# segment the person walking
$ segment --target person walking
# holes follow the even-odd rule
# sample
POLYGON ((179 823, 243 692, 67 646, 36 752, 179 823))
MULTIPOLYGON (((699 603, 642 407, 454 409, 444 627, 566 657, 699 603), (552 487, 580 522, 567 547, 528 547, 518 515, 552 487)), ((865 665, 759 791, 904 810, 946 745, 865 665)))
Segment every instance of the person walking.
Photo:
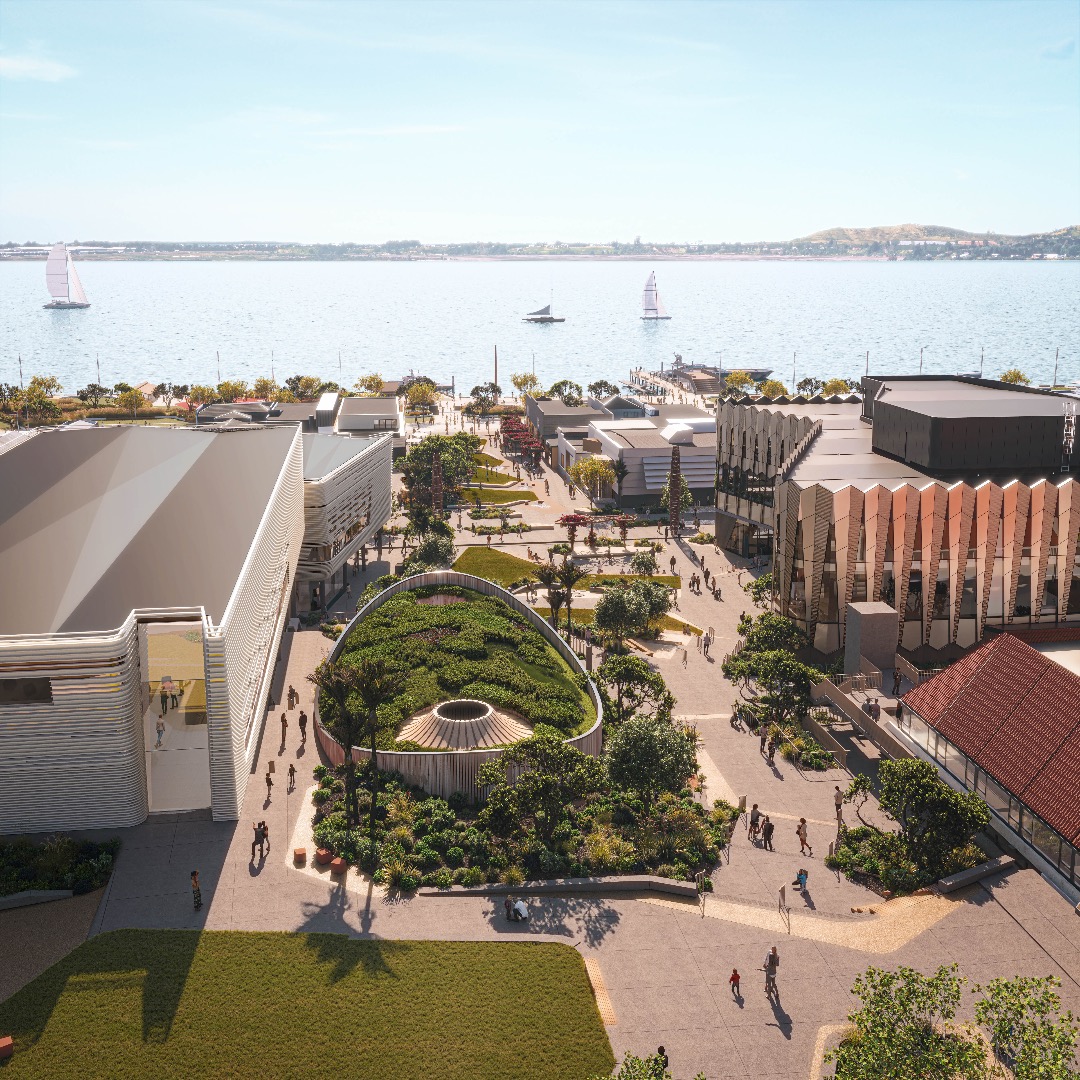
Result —
POLYGON ((168 708, 168 696, 167 691, 163 683, 160 686, 159 700, 160 698, 160 717, 163 719, 167 712, 168 708))
POLYGON ((281 724, 281 743, 283 747, 286 742, 288 725, 287 714, 286 712, 282 712, 280 720, 281 724))
POLYGON ((710 587, 709 586, 710 572, 707 568, 703 568, 703 577, 706 588, 710 587))
POLYGON ((669 561, 670 569, 672 574, 674 574, 676 565, 676 559, 674 555, 672 555, 669 561))
POLYGON ((900 693, 902 676, 899 668, 895 668, 893 675, 893 697, 899 697, 900 693))
POLYGON ((778 995, 776 979, 779 963, 778 949, 774 945, 766 955, 763 962, 763 969, 765 973, 765 993, 769 996, 778 995))
POLYGON ((656 1055, 665 1071, 669 1068, 669 1060, 663 1045, 658 1047, 656 1055))
POLYGON ((297 705, 299 696, 294 686, 290 684, 288 690, 288 709, 291 710, 297 705))
POLYGON ((165 727, 164 720, 159 717, 155 724, 157 739, 155 748, 161 748, 163 738, 165 731, 165 727))
POLYGON ((252 822, 253 834, 253 839, 251 849, 251 862, 254 862, 256 847, 259 851, 260 858, 264 856, 265 832, 261 822, 252 822))
POLYGON ((703 637, 702 648, 705 658, 709 659, 709 651, 712 641, 711 635, 707 632, 703 637))
POLYGON ((288 790, 292 792, 295 788, 296 771, 294 763, 290 763, 288 771, 288 790))
POLYGON ((807 835, 807 825, 805 817, 799 819, 799 823, 796 829, 796 833, 800 841, 800 853, 803 854, 809 851, 809 855, 813 857, 813 851, 808 842, 807 835))
POLYGON ((305 712, 301 710, 298 720, 298 724, 301 735, 302 744, 306 743, 308 718, 305 712))
POLYGON ((760 755, 764 757, 766 753, 766 747, 768 739, 768 730, 766 725, 762 722, 760 729, 760 742, 759 751, 760 755))
POLYGON ((736 967, 732 972, 729 978, 729 983, 733 998, 737 1001, 741 998, 740 985, 741 975, 736 967))
POLYGON ((201 889, 197 870, 193 870, 190 875, 191 879, 191 885, 193 896, 194 910, 199 911, 202 906, 202 902, 201 889))
POLYGON ((840 787, 837 784, 834 789, 834 801, 837 823, 841 825, 843 818, 843 809, 844 795, 840 787))
POLYGON ((271 773, 268 770, 265 775, 265 779, 267 790, 267 801, 270 802, 273 784, 271 773))
POLYGON ((770 766, 774 765, 777 742, 777 737, 774 733, 769 739, 768 746, 767 760, 770 766))
POLYGON ((761 814, 758 804, 754 803, 751 809, 748 820, 748 835, 751 841, 756 841, 760 832, 761 822, 761 814))
POLYGON ((761 831, 763 848, 770 851, 774 851, 772 840, 775 827, 768 815, 764 815, 761 827, 761 831))

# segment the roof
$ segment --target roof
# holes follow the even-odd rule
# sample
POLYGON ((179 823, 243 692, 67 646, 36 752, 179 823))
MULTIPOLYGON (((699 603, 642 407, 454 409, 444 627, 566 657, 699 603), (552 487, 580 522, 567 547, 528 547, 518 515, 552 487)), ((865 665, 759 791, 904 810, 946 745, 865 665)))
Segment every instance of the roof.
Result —
POLYGON ((399 409, 399 400, 395 397, 349 397, 342 400, 338 416, 377 414, 375 415, 397 416, 399 409))
POLYGON ((1029 388, 1017 388, 998 383, 952 378, 921 379, 908 377, 893 378, 885 377, 873 381, 881 383, 874 400, 926 415, 944 417, 1061 416, 1063 403, 1058 395, 1029 388))
POLYGON ((1080 677, 1006 632, 991 639, 948 668, 909 692, 903 699, 906 705, 1070 842, 1080 844, 1080 677))
POLYGON ((631 410, 644 411, 644 405, 637 400, 617 393, 602 401, 605 408, 612 410, 621 410, 619 411, 631 410))
POLYGON ((125 426, 50 431, 21 443, 0 457, 0 578, 4 583, 4 599, 0 606, 0 634, 33 634, 110 630, 120 626, 134 608, 203 607, 216 622, 222 618, 296 434, 292 429, 245 425, 241 431, 125 426))
POLYGON ((317 481, 327 476, 346 463, 367 450, 380 438, 386 438, 385 435, 369 437, 355 437, 327 434, 302 434, 304 481, 317 481))
POLYGON ((297 402, 295 403, 275 403, 272 413, 267 419, 272 422, 285 423, 295 422, 300 423, 315 417, 316 402, 297 402))
POLYGON ((588 404, 576 405, 569 405, 557 398, 532 398, 536 408, 544 415, 575 415, 586 413, 600 416, 605 415, 602 410, 588 404))

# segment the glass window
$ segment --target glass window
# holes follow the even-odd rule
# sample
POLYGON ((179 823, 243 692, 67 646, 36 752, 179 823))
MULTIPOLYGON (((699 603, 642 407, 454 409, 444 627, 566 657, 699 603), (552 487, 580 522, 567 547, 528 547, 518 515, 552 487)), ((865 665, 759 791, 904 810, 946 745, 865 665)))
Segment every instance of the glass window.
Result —
POLYGON ((1036 817, 1029 815, 1031 818, 1032 844, 1048 861, 1053 866, 1057 866, 1060 852, 1060 839, 1057 833, 1052 830, 1036 817))
POLYGON ((1008 813, 1010 798, 1008 792, 990 777, 985 776, 985 798, 990 808, 1001 816, 1006 817, 1008 813))

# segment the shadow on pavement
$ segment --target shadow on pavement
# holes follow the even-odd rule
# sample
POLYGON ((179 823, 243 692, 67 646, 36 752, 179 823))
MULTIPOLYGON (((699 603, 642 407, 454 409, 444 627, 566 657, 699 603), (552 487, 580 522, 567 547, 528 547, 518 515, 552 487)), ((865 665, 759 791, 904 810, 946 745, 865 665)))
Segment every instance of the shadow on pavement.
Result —
POLYGON ((524 898, 529 910, 529 919, 525 921, 507 921, 505 914, 502 895, 492 897, 492 909, 487 913, 488 923, 495 932, 520 934, 528 932, 566 937, 593 946, 599 945, 620 923, 620 915, 606 899, 597 897, 536 896, 524 898))

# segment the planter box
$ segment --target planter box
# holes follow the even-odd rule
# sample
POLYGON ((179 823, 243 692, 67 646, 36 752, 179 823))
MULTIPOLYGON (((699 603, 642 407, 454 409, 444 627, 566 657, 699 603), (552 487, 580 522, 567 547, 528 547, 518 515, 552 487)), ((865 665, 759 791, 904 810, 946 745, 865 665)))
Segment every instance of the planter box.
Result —
POLYGON ((0 1037, 0 1060, 11 1058, 14 1053, 13 1037, 9 1036, 0 1037))
POLYGON ((293 857, 295 863, 302 864, 305 862, 307 857, 306 852, 306 848, 301 847, 294 849, 293 857))
POLYGON ((327 849, 320 848, 316 850, 316 862, 320 865, 326 865, 330 864, 332 857, 332 853, 327 849))
POLYGON ((337 857, 330 862, 331 874, 343 874, 347 872, 348 868, 348 864, 342 857, 337 857))

